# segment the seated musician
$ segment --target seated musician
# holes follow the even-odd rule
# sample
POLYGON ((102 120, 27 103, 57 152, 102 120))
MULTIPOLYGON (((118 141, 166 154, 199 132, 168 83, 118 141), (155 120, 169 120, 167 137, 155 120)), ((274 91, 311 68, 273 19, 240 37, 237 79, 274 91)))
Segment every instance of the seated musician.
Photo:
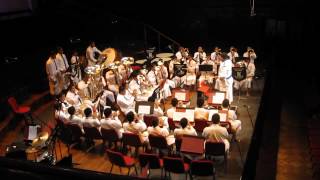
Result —
POLYGON ((228 141, 229 136, 228 132, 226 128, 219 125, 220 121, 220 117, 219 114, 215 113, 212 117, 212 122, 213 124, 211 126, 204 128, 202 136, 208 141, 217 142, 223 142, 225 145, 225 149, 226 153, 229 149, 230 147, 229 139, 228 141))
POLYGON ((132 71, 132 69, 127 69, 125 65, 124 64, 120 64, 118 68, 119 78, 118 76, 120 84, 126 84, 127 80, 128 81, 132 71))
POLYGON ((137 95, 141 95, 142 93, 141 88, 140 84, 141 86, 141 83, 138 78, 139 71, 134 71, 131 73, 130 80, 129 84, 128 89, 131 94, 133 94, 134 91, 136 91, 137 95))
POLYGON ((160 101, 159 99, 155 99, 157 98, 152 96, 148 98, 148 102, 153 102, 154 104, 154 108, 153 115, 159 117, 164 115, 162 108, 160 106, 160 101))
POLYGON ((196 61, 191 58, 193 57, 188 57, 187 62, 187 71, 186 75, 182 77, 182 78, 186 85, 190 86, 195 85, 196 81, 196 74, 198 70, 198 67, 196 61))
POLYGON ((200 46, 199 45, 197 52, 194 53, 194 57, 192 58, 198 63, 196 64, 201 64, 203 61, 207 59, 206 54, 203 50, 204 49, 200 46))
POLYGON ((148 133, 152 135, 158 136, 162 136, 166 138, 167 142, 168 145, 172 145, 175 141, 175 138, 174 137, 169 135, 169 133, 168 129, 164 128, 161 128, 159 125, 159 119, 157 118, 152 121, 152 126, 148 127, 148 133))
POLYGON ((180 128, 176 128, 174 131, 174 135, 175 137, 179 137, 183 135, 192 135, 197 136, 197 132, 196 131, 189 123, 187 118, 182 118, 180 121, 180 126, 181 126, 180 128))
POLYGON ((81 105, 82 101, 78 93, 78 91, 75 86, 76 85, 71 85, 69 90, 68 91, 66 95, 66 101, 70 104, 74 106, 79 107, 81 105))
POLYGON ((198 98, 197 101, 197 107, 195 108, 194 115, 195 115, 194 118, 200 120, 208 120, 209 114, 209 113, 204 107, 204 102, 205 102, 204 98, 198 98))
POLYGON ((65 113, 66 112, 68 107, 72 106, 71 105, 67 100, 66 102, 66 98, 65 91, 62 91, 59 95, 55 96, 57 97, 56 102, 61 103, 62 109, 65 113))
POLYGON ((239 141, 238 136, 239 133, 241 129, 241 121, 239 120, 237 120, 237 116, 235 111, 230 109, 229 99, 228 101, 228 99, 224 99, 221 106, 222 106, 222 110, 224 110, 228 111, 227 121, 230 122, 232 131, 234 132, 235 138, 238 142, 239 141))
POLYGON ((80 117, 75 114, 76 112, 76 110, 74 106, 70 106, 68 109, 69 116, 68 121, 68 123, 72 124, 76 124, 77 125, 83 130, 82 126, 83 122, 83 118, 80 117))
POLYGON ((112 112, 111 108, 106 108, 103 113, 105 118, 100 120, 101 126, 101 128, 106 129, 114 129, 117 133, 120 140, 122 138, 122 134, 124 131, 122 127, 122 123, 121 122, 118 118, 118 117, 113 115, 112 112))
POLYGON ((95 116, 94 118, 92 110, 90 107, 86 107, 88 108, 84 109, 84 113, 85 117, 83 120, 83 127, 95 127, 99 129, 100 127, 100 122, 95 116))
POLYGON ((177 104, 178 106, 178 102, 177 98, 172 98, 171 103, 172 107, 171 107, 167 110, 167 114, 166 112, 168 118, 173 118, 173 114, 176 110, 177 104))
POLYGON ((153 87, 155 87, 159 84, 158 80, 160 79, 158 78, 157 77, 157 71, 156 73, 157 69, 156 71, 157 67, 157 62, 154 62, 150 65, 152 66, 151 69, 147 74, 148 80, 153 87))
POLYGON ((131 95, 129 92, 130 91, 127 91, 125 86, 120 86, 119 91, 119 93, 117 97, 117 103, 120 108, 120 109, 124 114, 128 114, 127 113, 134 110, 135 104, 135 98, 136 94, 131 95))
POLYGON ((102 78, 102 81, 106 81, 107 82, 103 82, 104 87, 105 86, 107 85, 109 90, 113 92, 117 95, 119 90, 119 85, 118 87, 116 76, 113 70, 110 70, 106 72, 105 77, 106 78, 102 78))
POLYGON ((236 58, 240 56, 239 55, 237 52, 237 49, 233 46, 230 47, 230 52, 227 54, 231 60, 233 64, 234 63, 235 65, 236 61, 236 58))
POLYGON ((62 103, 57 102, 56 101, 54 105, 55 113, 55 119, 59 120, 66 124, 67 122, 68 124, 68 115, 62 108, 62 103))
POLYGON ((89 76, 84 76, 84 78, 80 81, 79 82, 77 85, 79 92, 78 92, 81 97, 90 97, 91 91, 90 87, 89 89, 89 84, 91 83, 91 79, 90 81, 89 76))
POLYGON ((171 96, 171 89, 174 88, 175 88, 175 82, 167 78, 169 77, 169 76, 167 68, 162 61, 163 60, 159 60, 157 64, 156 73, 160 87, 163 82, 162 91, 162 95, 164 99, 171 96))
POLYGON ((115 102, 115 97, 113 92, 108 89, 108 86, 104 86, 102 96, 101 94, 100 104, 104 106, 106 106, 108 104, 107 101, 110 101, 113 103, 115 102), (107 99, 108 97, 108 100, 107 99))
POLYGON ((148 133, 145 133, 146 129, 147 131, 147 127, 146 125, 140 117, 137 117, 133 111, 131 111, 126 114, 126 118, 127 122, 123 123, 123 126, 124 132, 128 132, 130 133, 137 134, 140 136, 141 142, 147 142, 148 140, 148 133))
POLYGON ((174 76, 174 64, 180 64, 180 61, 179 60, 175 58, 176 59, 172 59, 169 64, 169 68, 170 78, 171 80, 174 76))
POLYGON ((179 60, 181 62, 185 62, 187 57, 188 57, 189 53, 188 55, 188 49, 183 47, 179 47, 179 51, 175 54, 177 60, 179 60))
POLYGON ((201 87, 201 84, 205 82, 211 83, 211 85, 214 81, 214 79, 215 75, 214 75, 216 72, 216 66, 213 60, 212 60, 208 58, 207 58, 200 64, 203 65, 212 65, 213 67, 211 72, 199 72, 201 73, 199 79, 199 87, 201 87))

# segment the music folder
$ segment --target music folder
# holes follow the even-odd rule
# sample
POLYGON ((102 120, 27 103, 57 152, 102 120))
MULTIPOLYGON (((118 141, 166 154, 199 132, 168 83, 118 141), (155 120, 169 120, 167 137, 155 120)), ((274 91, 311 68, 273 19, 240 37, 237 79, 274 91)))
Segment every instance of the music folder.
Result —
POLYGON ((143 101, 137 101, 135 105, 135 112, 138 114, 153 114, 154 108, 154 104, 153 102, 143 101))
POLYGON ((204 145, 205 139, 203 137, 187 135, 183 135, 182 138, 181 149, 179 150, 183 153, 197 154, 202 155, 204 152, 204 145))
POLYGON ((209 71, 213 71, 213 65, 207 64, 203 65, 199 65, 199 71, 205 72, 209 71))

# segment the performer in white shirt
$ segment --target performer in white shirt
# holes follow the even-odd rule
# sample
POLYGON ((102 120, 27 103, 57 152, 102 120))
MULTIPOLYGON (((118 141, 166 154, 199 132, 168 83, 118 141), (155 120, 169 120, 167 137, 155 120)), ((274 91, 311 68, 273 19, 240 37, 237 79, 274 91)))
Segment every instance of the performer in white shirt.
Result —
POLYGON ((182 118, 180 121, 180 126, 181 126, 180 128, 176 128, 174 131, 174 135, 175 137, 179 137, 183 135, 190 135, 197 136, 197 133, 195 129, 190 125, 189 124, 188 119, 186 118, 182 118))
POLYGON ((175 139, 174 136, 170 135, 168 129, 164 128, 161 128, 159 125, 159 119, 157 118, 152 121, 152 126, 148 127, 148 131, 149 135, 160 136, 165 137, 167 142, 167 146, 168 144, 169 146, 175 143, 175 139))
POLYGON ((131 74, 130 79, 131 79, 129 83, 128 90, 132 95, 135 91, 137 95, 141 95, 142 94, 141 83, 138 78, 138 76, 139 72, 137 71, 133 71, 131 74))
POLYGON ((85 117, 83 121, 83 127, 96 127, 99 131, 100 129, 100 122, 95 116, 94 118, 92 110, 89 106, 88 108, 84 109, 84 113, 85 117))
POLYGON ((119 91, 119 85, 117 83, 117 78, 113 70, 110 70, 105 73, 105 78, 102 78, 103 84, 105 86, 107 85, 109 90, 113 92, 117 95, 119 91))
POLYGON ((255 60, 257 57, 256 53, 255 53, 253 48, 249 47, 247 47, 247 51, 243 54, 243 57, 247 57, 251 60, 249 61, 254 64, 255 60))
POLYGON ((186 75, 182 77, 183 81, 186 85, 191 86, 195 85, 196 83, 196 74, 198 70, 197 62, 196 61, 191 58, 193 57, 188 57, 187 64, 187 71, 186 75))
POLYGON ((187 57, 188 57, 189 53, 188 55, 188 51, 187 48, 181 47, 179 47, 179 50, 175 55, 178 61, 179 60, 181 62, 185 62, 187 57))
POLYGON ((92 66, 96 64, 98 60, 98 59, 95 58, 95 53, 101 54, 102 52, 96 47, 95 42, 91 42, 87 49, 86 50, 86 57, 88 61, 88 66, 92 66))
POLYGON ((119 117, 113 117, 111 108, 107 108, 105 109, 104 110, 104 114, 105 118, 100 120, 101 126, 101 128, 106 129, 113 129, 117 132, 119 140, 120 139, 122 138, 122 134, 124 131, 122 127, 122 123, 121 122, 118 118, 119 117))
POLYGON ((176 106, 178 105, 178 101, 177 98, 172 98, 171 103, 172 107, 171 107, 167 110, 167 114, 166 112, 168 118, 173 118, 173 114, 176 110, 176 106))
POLYGON ((62 121, 65 124, 69 123, 68 122, 68 115, 62 108, 62 104, 58 102, 57 101, 54 105, 55 111, 55 119, 62 121))
POLYGON ((221 53, 221 49, 220 48, 216 46, 214 49, 214 53, 213 51, 210 56, 211 60, 213 60, 216 64, 216 61, 219 62, 218 58, 217 60, 217 55, 221 53))
POLYGON ((120 86, 119 91, 119 93, 117 97, 117 103, 123 113, 126 114, 131 111, 134 111, 135 103, 135 99, 134 95, 132 95, 126 90, 125 86, 120 86))
POLYGON ((227 54, 225 53, 222 53, 216 57, 221 61, 221 63, 219 69, 218 77, 220 77, 216 80, 215 89, 216 89, 220 91, 226 91, 226 96, 228 100, 229 98, 230 104, 233 100, 233 86, 232 67, 232 63, 227 54))
POLYGON ((228 111, 228 114, 227 121, 230 122, 231 126, 231 128, 235 136, 235 140, 239 141, 238 136, 239 138, 239 132, 240 132, 242 128, 241 127, 241 121, 239 120, 237 120, 237 116, 235 111, 230 109, 229 99, 228 101, 228 99, 224 99, 221 106, 222 108, 222 110, 228 111))
POLYGON ((74 106, 70 106, 68 109, 69 116, 68 121, 71 124, 75 124, 79 126, 82 130, 83 132, 82 122, 83 124, 83 118, 80 117, 75 114, 76 112, 76 110, 74 106))
POLYGON ((147 142, 148 140, 148 133, 144 131, 148 130, 146 125, 141 118, 136 117, 136 116, 133 111, 131 111, 127 113, 126 118, 126 119, 128 122, 123 123, 123 126, 124 132, 130 132, 128 133, 138 134, 140 137, 142 143, 147 142))
POLYGON ((159 84, 158 80, 160 79, 157 78, 157 74, 156 70, 157 72, 156 68, 157 64, 158 63, 154 62, 151 64, 152 66, 151 70, 147 73, 148 80, 153 87, 155 87, 159 84))
POLYGON ((195 108, 194 115, 194 119, 203 120, 208 120, 209 116, 209 112, 204 108, 204 98, 198 98, 197 101, 197 107, 195 108))
POLYGON ((81 105, 82 101, 78 93, 78 91, 75 86, 76 85, 71 85, 70 89, 69 90, 66 95, 66 101, 70 104, 76 107, 79 107, 81 105))
POLYGON ((50 90, 50 94, 53 95, 59 95, 63 88, 63 82, 61 72, 60 72, 58 60, 56 60, 56 54, 53 50, 52 52, 51 50, 49 59, 46 62, 46 72, 48 77, 50 90))
POLYGON ((204 61, 207 57, 206 58, 206 53, 204 52, 202 47, 200 45, 198 48, 198 51, 194 53, 194 57, 193 58, 197 63, 198 65, 202 63, 202 61, 204 61))
POLYGON ((236 58, 240 56, 239 55, 237 52, 237 49, 233 46, 230 47, 230 52, 227 54, 231 60, 233 62, 231 63, 236 63, 236 58))
POLYGON ((252 81, 255 75, 255 67, 254 63, 250 61, 247 58, 245 61, 246 68, 247 66, 246 73, 247 73, 246 78, 246 87, 247 91, 246 95, 249 96, 250 96, 249 92, 251 88, 252 81))
POLYGON ((220 121, 220 117, 217 113, 212 116, 212 120, 213 124, 211 126, 204 128, 202 136, 208 141, 217 142, 223 142, 225 145, 225 149, 226 153, 228 151, 230 147, 230 143, 228 139, 230 137, 226 128, 219 125, 220 121))
POLYGON ((77 84, 81 79, 82 81, 82 74, 80 66, 80 60, 78 54, 78 52, 76 51, 74 51, 71 58, 71 62, 70 67, 71 65, 71 80, 72 80, 74 84, 77 84))
POLYGON ((69 87, 70 83, 70 75, 69 77, 66 73, 69 67, 68 61, 65 54, 64 53, 63 49, 62 47, 58 47, 57 50, 56 58, 59 70, 60 70, 62 76, 63 84, 63 88, 66 89, 69 87))

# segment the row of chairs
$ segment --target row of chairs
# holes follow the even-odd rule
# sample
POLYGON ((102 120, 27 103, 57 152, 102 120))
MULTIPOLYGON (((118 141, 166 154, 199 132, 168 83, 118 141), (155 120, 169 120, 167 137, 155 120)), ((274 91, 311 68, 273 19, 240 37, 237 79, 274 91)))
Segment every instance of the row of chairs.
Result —
MULTIPOLYGON (((215 179, 215 174, 214 163, 209 160, 194 160, 189 164, 185 163, 181 157, 172 157, 166 156, 161 158, 156 154, 145 153, 141 153, 138 158, 141 169, 140 170, 140 174, 143 174, 143 169, 147 170, 147 177, 149 178, 150 173, 148 173, 152 169, 161 169, 161 180, 163 177, 163 169, 165 172, 165 178, 168 174, 171 179, 171 173, 185 174, 187 180, 188 174, 191 180, 195 176, 213 176, 213 179, 215 179)), ((135 168, 136 175, 138 175, 137 168, 135 165, 135 159, 131 157, 123 155, 122 153, 107 149, 106 152, 110 162, 112 163, 109 173, 112 173, 113 167, 115 165, 119 166, 120 170, 120 173, 122 173, 121 167, 125 167, 128 168, 128 175, 130 175, 131 168, 135 168)))
POLYGON ((312 165, 313 174, 313 178, 315 179, 319 179, 320 177, 320 119, 311 119, 309 120, 308 121, 308 133, 309 147, 312 165))

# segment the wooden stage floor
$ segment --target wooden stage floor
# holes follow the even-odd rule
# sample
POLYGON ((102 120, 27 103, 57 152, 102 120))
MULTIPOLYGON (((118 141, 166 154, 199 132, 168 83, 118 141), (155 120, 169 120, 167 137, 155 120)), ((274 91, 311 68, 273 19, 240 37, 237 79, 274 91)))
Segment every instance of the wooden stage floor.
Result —
MULTIPOLYGON (((250 97, 245 97, 245 92, 242 92, 241 100, 238 100, 238 94, 235 90, 233 106, 234 105, 238 106, 238 117, 242 122, 242 130, 239 136, 241 141, 239 142, 240 152, 236 143, 231 143, 231 149, 228 160, 228 169, 227 173, 224 173, 224 167, 220 159, 217 159, 216 166, 217 178, 221 180, 227 179, 230 180, 238 180, 241 175, 244 161, 245 161, 253 131, 252 123, 249 116, 251 116, 254 125, 256 119, 264 84, 264 78, 254 80, 253 90, 250 97), (242 158, 239 156, 241 151, 242 158)), ((105 155, 102 141, 95 141, 96 146, 90 152, 86 152, 86 147, 85 142, 78 146, 73 147, 70 152, 72 154, 73 166, 75 168, 83 169, 102 172, 109 172, 111 165, 105 155)), ((5 152, 6 146, 14 142, 18 142, 23 140, 23 135, 24 123, 22 122, 16 125, 0 137, 0 156, 4 156, 5 152)), ((37 119, 49 124, 51 126, 53 126, 53 102, 49 101, 33 112, 37 119)), ((66 146, 62 143, 57 143, 56 146, 57 158, 57 162, 61 161, 61 157, 66 157, 68 153, 66 146)), ((160 179, 160 170, 151 170, 150 178, 155 179, 160 179)), ((172 179, 184 179, 185 175, 172 175, 172 179)), ((120 174, 119 167, 113 167, 113 173, 120 174)), ((170 98, 166 102, 165 107, 167 110, 170 106, 170 98)), ((126 174, 127 172, 126 168, 122 168, 122 174, 126 174)), ((136 165, 138 168, 138 174, 140 171, 138 161, 136 165)), ((132 170, 130 175, 135 176, 135 172, 132 170)), ((47 131, 48 127, 43 129, 47 131)))

